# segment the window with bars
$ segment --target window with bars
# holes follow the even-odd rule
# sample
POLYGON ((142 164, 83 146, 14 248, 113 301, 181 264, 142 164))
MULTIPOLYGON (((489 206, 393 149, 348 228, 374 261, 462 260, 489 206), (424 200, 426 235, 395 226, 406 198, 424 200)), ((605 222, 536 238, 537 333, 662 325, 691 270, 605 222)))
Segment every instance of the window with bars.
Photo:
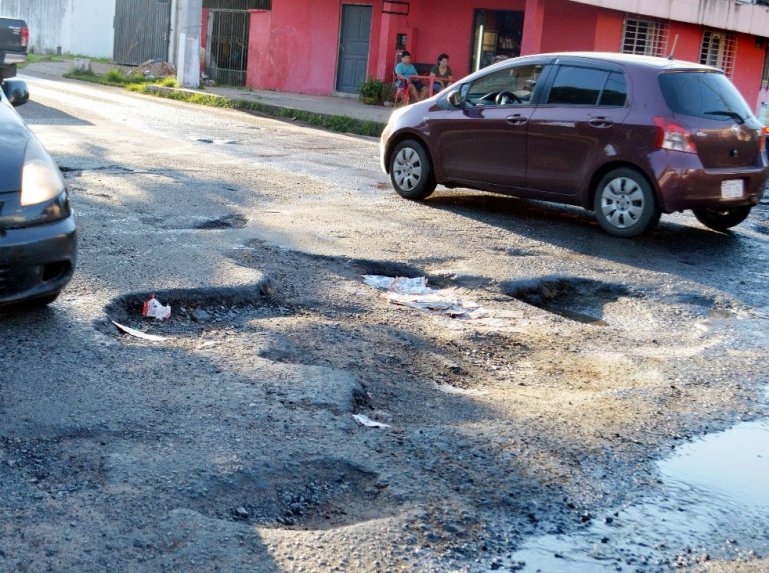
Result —
POLYGON ((703 35, 700 59, 700 63, 716 67, 724 71, 728 78, 732 78, 736 48, 736 34, 710 30, 706 30, 703 35))
POLYGON ((668 37, 668 23, 651 20, 643 20, 628 17, 625 21, 622 45, 622 53, 658 56, 665 56, 667 47, 668 37))

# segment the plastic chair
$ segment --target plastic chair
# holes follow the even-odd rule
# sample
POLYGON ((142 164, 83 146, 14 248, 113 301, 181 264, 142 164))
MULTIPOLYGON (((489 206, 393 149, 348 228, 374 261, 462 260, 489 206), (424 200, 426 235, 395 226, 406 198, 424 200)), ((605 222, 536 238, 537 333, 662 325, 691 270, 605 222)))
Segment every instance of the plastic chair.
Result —
POLYGON ((400 87, 396 87, 396 90, 393 99, 393 105, 396 106, 400 104, 404 105, 408 105, 410 102, 410 88, 411 84, 410 80, 406 79, 404 80, 396 80, 396 82, 400 83, 400 87))

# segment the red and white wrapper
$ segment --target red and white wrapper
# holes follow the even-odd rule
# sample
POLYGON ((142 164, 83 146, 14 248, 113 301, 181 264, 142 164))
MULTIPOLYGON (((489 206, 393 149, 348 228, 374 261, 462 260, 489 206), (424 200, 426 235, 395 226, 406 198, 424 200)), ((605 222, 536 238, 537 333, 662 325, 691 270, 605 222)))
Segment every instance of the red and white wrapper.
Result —
POLYGON ((154 296, 143 303, 142 316, 153 318, 160 320, 164 320, 170 317, 171 313, 171 306, 169 305, 164 306, 154 296))

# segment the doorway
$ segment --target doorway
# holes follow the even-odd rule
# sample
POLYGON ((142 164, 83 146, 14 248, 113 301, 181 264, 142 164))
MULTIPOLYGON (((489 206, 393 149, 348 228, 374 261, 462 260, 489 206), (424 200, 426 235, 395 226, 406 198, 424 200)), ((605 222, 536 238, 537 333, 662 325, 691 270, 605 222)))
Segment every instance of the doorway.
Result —
POLYGON ((366 78, 369 55, 369 45, 371 33, 372 6, 342 5, 342 12, 340 41, 336 90, 339 92, 357 94, 361 84, 366 78))
POLYGON ((492 10, 476 9, 474 16, 474 43, 471 58, 471 70, 476 71, 500 60, 519 56, 523 31, 524 11, 492 10))
POLYGON ((245 11, 221 10, 209 10, 208 15, 205 72, 208 77, 220 85, 245 86, 246 78, 249 31, 249 14, 245 11))

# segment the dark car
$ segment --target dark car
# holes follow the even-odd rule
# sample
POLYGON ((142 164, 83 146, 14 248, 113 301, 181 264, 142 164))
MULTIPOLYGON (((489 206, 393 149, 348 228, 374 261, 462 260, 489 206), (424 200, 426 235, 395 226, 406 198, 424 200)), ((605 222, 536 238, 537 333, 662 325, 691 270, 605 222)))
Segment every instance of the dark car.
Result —
POLYGON ((76 226, 65 184, 58 167, 12 106, 11 102, 20 105, 28 100, 28 91, 24 81, 6 80, 0 94, 0 307, 18 303, 45 304, 52 302, 71 279, 74 271, 76 258, 76 226))
POLYGON ((438 184, 499 192, 516 196, 576 205, 593 210, 601 227, 614 236, 639 236, 657 223, 661 214, 691 209, 700 222, 721 232, 743 221, 761 198, 768 173, 763 127, 729 79, 718 68, 655 57, 596 53, 562 53, 520 57, 505 61, 472 74, 437 96, 394 111, 380 141, 381 165, 402 197, 418 200, 428 197, 438 184))
POLYGON ((11 78, 16 75, 17 64, 21 64, 26 60, 29 41, 29 30, 25 21, 20 19, 12 18, 0 17, 0 83, 4 79, 11 78))

